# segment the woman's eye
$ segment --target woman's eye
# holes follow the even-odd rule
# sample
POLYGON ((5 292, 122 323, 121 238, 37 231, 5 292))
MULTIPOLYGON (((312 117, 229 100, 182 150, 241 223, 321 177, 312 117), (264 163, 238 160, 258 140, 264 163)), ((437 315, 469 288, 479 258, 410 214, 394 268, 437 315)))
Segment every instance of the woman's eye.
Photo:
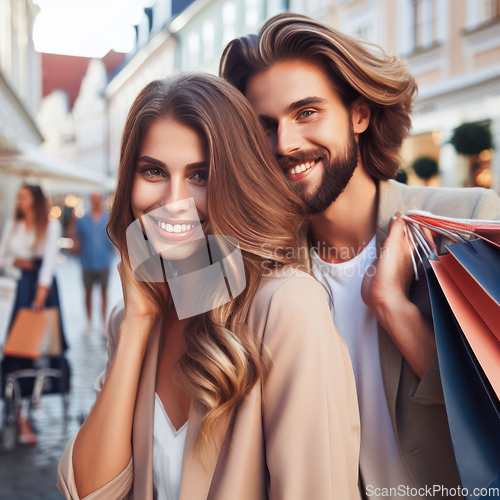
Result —
POLYGON ((148 167, 144 169, 143 168, 142 172, 146 177, 153 178, 158 178, 163 176, 163 171, 160 169, 156 167, 148 167))
POLYGON ((206 183, 208 177, 207 172, 203 171, 199 171, 201 172, 197 172, 191 176, 191 179, 198 183, 206 183))
POLYGON ((298 116, 298 118, 307 118, 314 114, 315 112, 312 110, 303 110, 298 116))

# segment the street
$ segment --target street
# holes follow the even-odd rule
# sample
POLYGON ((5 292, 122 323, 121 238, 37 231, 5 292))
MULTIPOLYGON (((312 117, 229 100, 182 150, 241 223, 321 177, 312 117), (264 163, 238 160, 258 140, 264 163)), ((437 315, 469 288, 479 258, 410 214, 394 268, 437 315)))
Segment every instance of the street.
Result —
MULTIPOLYGON (((66 420, 63 414, 63 398, 59 395, 43 395, 41 409, 34 410, 33 419, 38 435, 38 442, 35 448, 27 448, 18 444, 12 452, 0 452, 0 500, 50 500, 63 498, 56 488, 56 472, 58 463, 66 444, 78 429, 94 401, 95 395, 93 388, 96 378, 104 368, 107 356, 106 339, 102 334, 103 326, 100 321, 100 290, 94 286, 93 303, 93 327, 89 334, 85 335, 87 323, 84 305, 84 292, 79 261, 73 257, 61 257, 65 260, 58 265, 56 273, 58 281, 65 332, 70 347, 67 354, 72 370, 70 403, 66 420)), ((121 297, 121 287, 116 267, 118 260, 114 261, 111 269, 108 296, 109 311, 121 297)))

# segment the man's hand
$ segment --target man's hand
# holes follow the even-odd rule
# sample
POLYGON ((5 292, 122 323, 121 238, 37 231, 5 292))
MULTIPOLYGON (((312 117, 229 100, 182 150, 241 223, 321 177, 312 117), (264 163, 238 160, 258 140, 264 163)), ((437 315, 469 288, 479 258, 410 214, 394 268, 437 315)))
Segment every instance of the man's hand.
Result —
POLYGON ((362 297, 365 303, 376 312, 379 309, 392 308, 393 304, 401 301, 408 300, 409 292, 413 277, 413 267, 411 253, 412 252, 405 234, 405 224, 398 212, 389 224, 389 235, 383 245, 379 256, 368 270, 362 284, 362 297))
POLYGON ((389 235, 381 249, 380 255, 368 270, 363 281, 361 291, 363 300, 374 312, 378 321, 384 328, 390 336, 415 373, 422 378, 436 350, 432 327, 422 315, 419 310, 409 299, 409 292, 413 277, 412 251, 406 238, 403 221, 398 212, 389 225, 389 235))

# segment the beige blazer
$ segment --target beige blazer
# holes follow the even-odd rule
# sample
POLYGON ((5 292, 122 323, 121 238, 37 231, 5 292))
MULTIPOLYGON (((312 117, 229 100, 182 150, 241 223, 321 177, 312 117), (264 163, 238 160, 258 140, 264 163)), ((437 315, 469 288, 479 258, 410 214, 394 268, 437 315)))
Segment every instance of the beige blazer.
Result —
MULTIPOLYGON (((273 361, 269 374, 242 402, 232 421, 220 422, 215 435, 216 446, 207 454, 205 466, 193 448, 203 414, 192 405, 190 413, 182 467, 180 500, 255 500, 259 499, 314 500, 332 499, 345 500, 358 498, 359 418, 353 373, 347 348, 333 325, 325 292, 321 285, 308 275, 286 267, 278 276, 264 279, 250 309, 248 322, 270 351, 273 361)), ((161 327, 159 321, 152 331, 145 355, 137 396, 132 432, 133 456, 127 468, 109 483, 85 498, 89 499, 116 499, 153 500, 153 427, 155 383, 161 327)), ((66 498, 78 499, 72 465, 73 437, 62 456, 58 470, 58 487, 66 498)), ((115 311, 110 322, 107 367, 96 383, 97 398, 103 385, 117 345, 123 310, 115 311)))

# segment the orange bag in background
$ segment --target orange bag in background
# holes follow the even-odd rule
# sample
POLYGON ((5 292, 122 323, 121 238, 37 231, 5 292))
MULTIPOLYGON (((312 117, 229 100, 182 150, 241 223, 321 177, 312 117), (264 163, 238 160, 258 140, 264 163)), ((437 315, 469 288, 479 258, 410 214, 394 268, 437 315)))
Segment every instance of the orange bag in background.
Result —
POLYGON ((3 352, 4 356, 12 356, 33 359, 37 359, 46 355, 55 356, 60 355, 62 351, 59 321, 59 311, 57 307, 52 307, 40 310, 35 310, 28 308, 23 308, 19 310, 13 325, 10 331, 3 352))

